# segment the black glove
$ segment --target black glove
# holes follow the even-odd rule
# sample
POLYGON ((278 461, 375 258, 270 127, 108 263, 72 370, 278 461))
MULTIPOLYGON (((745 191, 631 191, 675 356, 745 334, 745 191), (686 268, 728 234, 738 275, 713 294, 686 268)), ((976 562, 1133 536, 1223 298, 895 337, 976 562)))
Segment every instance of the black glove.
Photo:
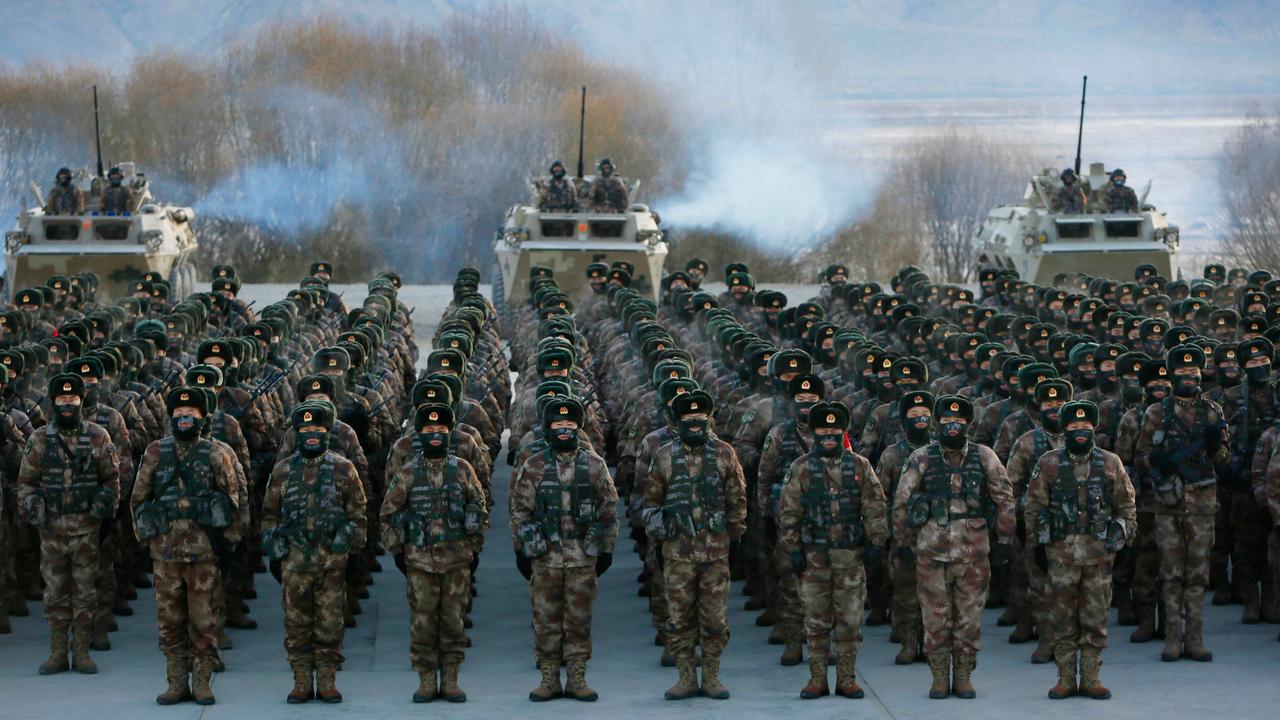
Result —
POLYGON ((1177 465, 1175 461, 1166 453, 1153 450, 1149 456, 1149 461, 1152 468, 1164 475, 1169 475, 1176 471, 1177 465))
POLYGON ((885 556, 885 550, 883 546, 872 544, 867 544, 865 551, 866 568, 868 576, 874 576, 878 575, 883 567, 885 556))
POLYGON ((522 553, 516 551, 516 566, 523 578, 527 581, 531 581, 532 571, 532 559, 527 557, 522 553))
POLYGON ((407 575, 407 567, 404 552, 396 552, 393 557, 395 566, 402 574, 407 575))
POLYGON ((106 542, 109 537, 114 526, 115 517, 111 516, 101 521, 98 533, 98 541, 100 546, 106 542))
POLYGON ((776 521, 771 517, 764 518, 764 531, 767 541, 771 544, 777 544, 778 528, 776 521))
POLYGON ((1206 451, 1210 454, 1216 453, 1221 448, 1222 442, 1221 430, 1217 427, 1210 426, 1205 428, 1203 436, 1206 451))
POLYGON ((1034 552, 1034 560, 1035 564, 1042 572, 1047 574, 1048 570, 1048 565, 1047 550, 1045 545, 1041 544, 1036 546, 1034 552))
POLYGON ((514 463, 516 459, 517 455, 517 448, 512 444, 509 448, 506 457, 506 461, 507 465, 514 467, 514 463))
POLYGON ((1008 565, 1011 561, 1012 554, 1010 545, 1007 543, 998 543, 993 547, 992 560, 994 564, 1001 567, 1008 565))
POLYGON ((611 567, 613 560, 613 553, 600 553, 597 558, 595 566, 595 573, 597 577, 601 576, 611 567))
POLYGON ((914 566, 916 562, 916 556, 914 550, 909 546, 903 545, 899 547, 897 552, 899 560, 909 565, 914 566))
POLYGON ((270 559, 268 565, 269 571, 271 575, 277 582, 277 583, 282 585, 282 565, 280 559, 270 559))
POLYGON ((803 549, 798 549, 791 552, 790 557, 790 563, 794 573, 798 577, 802 576, 807 566, 805 555, 803 549))

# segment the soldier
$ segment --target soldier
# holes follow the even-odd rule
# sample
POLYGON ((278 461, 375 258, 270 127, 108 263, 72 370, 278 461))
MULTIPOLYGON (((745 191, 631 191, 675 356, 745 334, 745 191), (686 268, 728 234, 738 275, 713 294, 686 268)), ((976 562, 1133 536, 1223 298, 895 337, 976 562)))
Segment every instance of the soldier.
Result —
MULTIPOLYGON (((891 576, 892 628, 902 646, 895 659, 895 665, 909 665, 921 659, 922 626, 920 607, 916 592, 917 582, 914 562, 904 562, 898 552, 901 540, 890 533, 889 571, 891 576)), ((909 393, 901 397, 899 403, 899 417, 903 430, 903 437, 885 449, 880 458, 877 473, 889 502, 895 497, 903 467, 907 459, 913 452, 929 443, 932 424, 932 410, 935 400, 934 394, 922 391, 909 393)))
POLYGON ((933 679, 928 697, 941 700, 951 693, 968 700, 977 696, 970 679, 980 647, 980 618, 990 583, 990 563, 1007 564, 1010 559, 1010 544, 1016 529, 1013 498, 1003 466, 988 447, 968 442, 967 435, 973 420, 973 406, 966 397, 939 396, 932 411, 937 423, 937 439, 908 457, 893 504, 894 535, 900 540, 899 552, 904 561, 915 562, 925 636, 924 644, 933 679), (994 525, 996 544, 992 553, 989 534, 994 525), (954 680, 950 671, 954 661, 954 680))
POLYGON ((1158 548, 1165 616, 1165 644, 1160 658, 1169 663, 1185 656, 1198 661, 1212 661, 1212 654, 1203 644, 1203 601, 1208 581, 1208 557, 1213 541, 1213 526, 1217 503, 1215 464, 1224 462, 1229 454, 1229 433, 1220 405, 1202 396, 1201 374, 1206 354, 1196 345, 1182 345, 1168 351, 1165 362, 1173 381, 1173 395, 1145 409, 1136 448, 1136 468, 1155 495, 1155 537, 1158 548), (1185 630, 1181 620, 1184 611, 1186 615, 1185 630))
POLYGON ((817 403, 809 412, 815 450, 799 457, 789 468, 781 496, 779 543, 788 551, 793 569, 801 579, 800 590, 809 649, 810 682, 801 690, 801 698, 810 699, 828 695, 827 664, 833 628, 837 665, 836 693, 847 698, 862 698, 865 692, 856 684, 856 656, 861 643, 861 626, 869 576, 876 577, 883 567, 887 530, 885 497, 881 484, 867 459, 845 448, 845 429, 848 425, 848 409, 841 403, 817 403))
POLYGON ((1048 577, 1048 601, 1058 682, 1048 693, 1050 699, 1064 699, 1077 693, 1076 671, 1079 652, 1079 693, 1094 699, 1109 699, 1112 693, 1100 683, 1101 650, 1107 646, 1107 615, 1110 604, 1115 555, 1132 540, 1136 532, 1136 508, 1133 488, 1119 456, 1095 446, 1094 431, 1099 416, 1096 406, 1091 402, 1072 402, 1060 408, 1061 423, 1066 436, 1065 447, 1042 455, 1032 473, 1024 513, 1027 541, 1034 546, 1033 554, 1036 566, 1048 577))
POLYGON ((1107 190, 1105 198, 1108 213, 1132 213, 1138 210, 1138 199, 1134 190, 1125 184, 1127 177, 1122 169, 1116 168, 1110 173, 1111 185, 1107 190))
POLYGON ((219 656, 217 644, 219 577, 216 556, 225 540, 220 533, 234 522, 238 511, 234 454, 200 435, 209 413, 208 394, 199 388, 181 387, 171 390, 166 400, 172 435, 150 443, 140 462, 130 505, 138 541, 148 543, 154 567, 159 646, 166 659, 168 688, 155 699, 158 704, 169 705, 194 699, 201 706, 216 702, 209 683, 219 656))
POLYGON ((572 180, 566 178, 566 172, 565 167, 561 161, 555 160, 549 168, 550 178, 542 182, 538 191, 537 205, 539 210, 546 211, 576 212, 578 210, 577 193, 572 180))
POLYGON ((591 617, 598 579, 611 565, 618 527, 617 494, 603 458, 579 445, 579 432, 584 416, 583 404, 573 398, 558 398, 545 404, 542 423, 549 448, 527 460, 512 478, 509 502, 510 520, 518 570, 530 584, 535 645, 534 655, 541 674, 541 684, 528 694, 531 701, 542 702, 566 695, 581 701, 595 701, 599 695, 587 685, 585 674, 591 651, 591 617), (560 663, 567 665, 568 682, 561 690, 560 663))
POLYGON ((82 191, 72 183, 72 176, 69 168, 63 167, 58 170, 55 177, 55 184, 48 196, 45 208, 46 213, 52 215, 81 215, 84 211, 84 199, 82 191))
POLYGON ((328 449, 335 412, 330 404, 303 402, 291 413, 297 452, 278 461, 272 471, 263 502, 261 524, 263 549, 269 558, 271 573, 282 585, 286 649, 295 684, 286 699, 290 703, 304 703, 313 696, 312 670, 315 674, 314 696, 326 703, 340 703, 343 697, 335 685, 335 674, 343 659, 341 653, 346 602, 344 580, 349 556, 364 547, 367 526, 366 499, 355 465, 328 449))
POLYGON ((133 190, 127 186, 123 185, 123 173, 119 167, 112 167, 108 173, 109 186, 102 192, 101 211, 107 214, 123 214, 133 211, 135 199, 133 190))
POLYGON ((732 447, 712 435, 713 405, 710 395, 700 390, 675 397, 671 411, 677 422, 677 439, 661 449, 651 463, 643 513, 650 541, 661 543, 660 555, 667 592, 670 621, 669 647, 678 667, 679 681, 664 694, 668 700, 688 699, 700 692, 695 673, 695 645, 702 645, 702 693, 714 699, 727 699, 730 693, 719 681, 720 656, 728 640, 727 612, 730 544, 740 539, 746 528, 746 489, 742 468, 732 447))
POLYGON ((88 675, 98 671, 89 654, 96 603, 95 587, 103 522, 116 515, 120 490, 116 449, 105 429, 81 417, 84 384, 78 375, 58 374, 51 379, 47 390, 54 414, 53 421, 29 437, 18 476, 17 500, 22 519, 39 530, 40 571, 44 581, 44 612, 51 629, 51 655, 38 669, 44 675, 67 671, 69 626, 75 626, 71 668, 88 675))
POLYGON ((411 698, 416 703, 430 703, 437 695, 451 702, 465 702, 467 696, 458 686, 457 679, 466 644, 464 618, 470 597, 470 566, 478 550, 489 514, 483 489, 470 463, 449 452, 454 421, 453 410, 447 405, 425 404, 417 409, 414 420, 416 454, 400 466, 390 479, 380 511, 383 546, 395 557, 396 566, 405 573, 410 613, 411 660, 421 682, 411 698), (438 691, 436 673, 441 673, 438 691))
POLYGON ((599 175, 592 181, 589 192, 589 200, 591 212, 614 213, 621 213, 627 209, 628 201, 628 195, 626 187, 622 180, 613 175, 615 168, 609 158, 603 158, 598 165, 599 175))
POLYGON ((1063 170, 1060 176, 1062 187, 1058 189, 1053 198, 1052 211, 1056 213, 1069 214, 1081 214, 1085 212, 1087 204, 1087 198, 1079 185, 1075 171, 1071 167, 1063 170))

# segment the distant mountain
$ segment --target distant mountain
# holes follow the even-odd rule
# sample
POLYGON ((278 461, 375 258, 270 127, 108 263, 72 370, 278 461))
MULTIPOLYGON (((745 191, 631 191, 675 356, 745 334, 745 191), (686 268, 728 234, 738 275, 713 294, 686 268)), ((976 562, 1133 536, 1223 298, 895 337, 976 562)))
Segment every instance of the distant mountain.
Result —
MULTIPOLYGON (((726 32, 724 26, 706 21, 718 14, 736 19, 729 27, 770 32, 780 16, 791 22, 788 31, 810 32, 832 66, 840 68, 841 85, 834 93, 859 96, 1028 95, 1063 92, 1087 72, 1119 94, 1231 93, 1264 94, 1280 92, 1280 0, 1130 0, 1126 2, 1072 2, 1056 0, 801 0, 783 5, 745 0, 689 3, 685 0, 601 0, 554 4, 516 1, 501 4, 522 6, 601 56, 643 69, 649 51, 675 36, 688 43, 726 32)), ((117 2, 94 0, 6 0, 0 4, 0 26, 6 29, 0 60, 12 67, 32 63, 99 63, 120 68, 138 55, 163 47, 202 54, 269 22, 327 14, 370 25, 438 24, 450 16, 500 4, 500 0, 140 0, 117 2)), ((744 41, 738 51, 749 52, 753 44, 744 41)))

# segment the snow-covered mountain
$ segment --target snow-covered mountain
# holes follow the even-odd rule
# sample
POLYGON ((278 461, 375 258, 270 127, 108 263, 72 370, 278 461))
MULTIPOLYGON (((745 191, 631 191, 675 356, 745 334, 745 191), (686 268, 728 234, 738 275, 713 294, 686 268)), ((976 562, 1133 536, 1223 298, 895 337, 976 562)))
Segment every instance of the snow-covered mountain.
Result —
POLYGON ((747 0, 585 0, 558 4, 529 0, 88 0, 3 0, 0 4, 0 26, 5 28, 0 61, 8 64, 86 62, 121 67, 140 54, 165 47, 200 54, 267 23, 329 14, 372 26, 436 25, 454 14, 474 12, 498 4, 521 6, 601 56, 634 66, 644 65, 647 51, 674 36, 691 43, 746 27, 768 34, 781 16, 792 31, 810 32, 832 67, 840 67, 843 87, 831 88, 837 94, 867 96, 999 94, 1016 96, 1063 92, 1086 73, 1111 83, 1113 91, 1134 94, 1232 93, 1269 94, 1280 92, 1280 0, 1130 0, 1126 2, 1043 0, 794 0, 785 4, 747 0), (733 20, 727 24, 707 21, 719 15, 733 20))

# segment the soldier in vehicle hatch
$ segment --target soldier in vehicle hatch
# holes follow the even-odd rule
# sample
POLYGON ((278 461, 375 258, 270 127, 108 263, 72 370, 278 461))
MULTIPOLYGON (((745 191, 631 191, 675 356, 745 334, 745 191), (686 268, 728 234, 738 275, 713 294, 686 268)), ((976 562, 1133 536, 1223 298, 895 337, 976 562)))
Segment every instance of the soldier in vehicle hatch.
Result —
POLYGON ((589 200, 590 208, 593 212, 614 213, 620 213, 626 210, 628 203, 628 196, 626 187, 622 180, 614 175, 615 167, 609 158, 603 158, 598 165, 599 175, 592 181, 589 193, 589 200))
POLYGON ((55 184, 48 196, 45 211, 48 215, 78 215, 84 213, 84 199, 82 191, 72 183, 72 175, 69 168, 63 167, 58 170, 55 177, 55 184))
POLYGON ((551 177, 540 184, 538 195, 538 209, 544 211, 561 211, 576 212, 578 207, 576 191, 572 181, 566 177, 566 169, 562 162, 558 160, 553 162, 549 169, 551 177))
POLYGON ((1123 170, 1116 167, 1110 174, 1111 184, 1106 193, 1105 198, 1108 212, 1114 213, 1135 212, 1139 209, 1138 199, 1134 190, 1125 184, 1127 178, 1123 170))
POLYGON ((1053 212, 1065 214, 1082 214, 1086 211, 1087 201, 1086 196, 1080 186, 1076 175, 1073 169, 1068 168, 1063 170, 1060 176, 1062 187, 1058 189, 1053 198, 1052 207, 1053 212))
POLYGON ((123 183, 124 174, 119 167, 112 167, 108 173, 109 186, 103 190, 101 208, 102 212, 110 214, 121 214, 133 211, 135 199, 133 190, 123 183))

